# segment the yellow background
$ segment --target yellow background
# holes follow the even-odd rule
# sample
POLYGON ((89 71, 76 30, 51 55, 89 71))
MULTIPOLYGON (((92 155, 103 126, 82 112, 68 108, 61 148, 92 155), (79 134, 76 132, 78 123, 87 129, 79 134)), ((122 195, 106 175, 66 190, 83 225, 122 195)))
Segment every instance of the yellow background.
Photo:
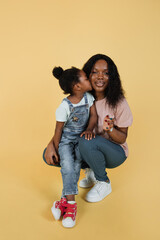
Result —
MULTIPOLYGON (((0 187, 1 191, 0 202, 0 239, 5 240, 13 239, 17 240, 70 239, 105 239, 115 240, 160 239, 159 225, 160 221, 159 204, 160 200, 159 181, 160 162, 159 155, 159 148, 160 94, 159 52, 160 34, 160 0, 112 0, 101 0, 97 1, 85 0, 78 1, 74 0, 32 0, 22 1, 18 0, 12 1, 6 0, 0 2, 0 70, 0 79, 1 83, 0 104, 1 113, 0 118, 0 187), (51 74, 53 66, 57 65, 67 68, 73 65, 80 68, 95 53, 103 53, 111 57, 118 67, 128 102, 133 112, 134 122, 129 131, 128 141, 130 152, 128 160, 118 168, 107 171, 112 183, 113 193, 101 202, 93 204, 83 201, 87 190, 81 189, 77 198, 78 208, 77 223, 75 228, 69 230, 62 227, 60 222, 55 222, 50 211, 53 201, 59 199, 62 187, 61 176, 58 169, 45 165, 42 160, 42 151, 53 135, 55 122, 55 111, 64 96, 58 85, 58 81, 51 74)), ((80 173, 82 178, 85 173, 80 173)))

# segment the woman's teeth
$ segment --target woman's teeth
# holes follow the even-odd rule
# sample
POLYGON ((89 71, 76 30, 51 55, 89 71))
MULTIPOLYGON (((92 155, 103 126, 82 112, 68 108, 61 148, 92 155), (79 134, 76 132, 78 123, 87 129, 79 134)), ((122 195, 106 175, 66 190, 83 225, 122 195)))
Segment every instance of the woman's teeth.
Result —
POLYGON ((96 86, 101 87, 105 84, 101 82, 97 82, 96 84, 95 82, 96 86))

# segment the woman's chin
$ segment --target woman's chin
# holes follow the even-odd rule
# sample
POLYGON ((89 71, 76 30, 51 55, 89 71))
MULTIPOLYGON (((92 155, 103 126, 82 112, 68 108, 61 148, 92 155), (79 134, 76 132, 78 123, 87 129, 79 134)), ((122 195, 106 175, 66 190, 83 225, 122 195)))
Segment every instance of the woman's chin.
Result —
POLYGON ((94 90, 97 92, 104 92, 105 90, 105 88, 103 87, 94 86, 94 90))

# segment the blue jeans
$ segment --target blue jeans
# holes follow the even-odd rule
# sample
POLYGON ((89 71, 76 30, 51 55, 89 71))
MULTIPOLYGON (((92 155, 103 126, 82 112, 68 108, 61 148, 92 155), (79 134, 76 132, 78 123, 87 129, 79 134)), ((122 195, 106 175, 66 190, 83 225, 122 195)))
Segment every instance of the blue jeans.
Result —
POLYGON ((59 150, 60 160, 60 164, 57 165, 49 164, 46 162, 45 155, 44 157, 47 148, 45 148, 43 154, 43 158, 44 162, 50 166, 59 167, 61 167, 61 171, 63 183, 62 197, 66 196, 67 195, 77 195, 78 193, 77 183, 79 179, 80 171, 81 167, 85 168, 89 167, 84 161, 82 164, 82 159, 79 151, 78 142, 79 137, 76 139, 71 139, 71 142, 68 142, 68 139, 63 139, 63 136, 59 145, 59 150))
POLYGON ((62 197, 66 196, 67 195, 76 195, 78 194, 78 190, 77 183, 79 179, 80 172, 82 159, 80 154, 78 145, 79 139, 79 135, 76 139, 74 136, 70 135, 67 136, 69 137, 65 137, 63 134, 59 146, 59 150, 58 148, 60 158, 61 174, 62 174, 63 184, 62 197))
MULTIPOLYGON (((60 166, 61 168, 60 163, 56 165, 50 164, 48 164, 45 158, 45 153, 47 148, 45 148, 43 152, 43 159, 46 164, 50 166, 59 167, 60 169, 60 166)), ((81 169, 89 168, 88 164, 86 162, 82 161, 81 164, 81 169)))
MULTIPOLYGON (((59 145, 58 150, 60 157, 61 175, 62 173, 63 184, 62 197, 69 195, 74 195, 78 194, 78 190, 77 183, 79 179, 80 172, 82 159, 79 151, 78 144, 80 134, 85 130, 88 122, 89 114, 89 106, 87 97, 86 92, 83 97, 84 97, 85 104, 73 106, 71 102, 66 98, 62 100, 68 103, 70 111, 70 114, 63 128, 61 139, 59 145)), ((46 163, 47 163, 44 156, 46 148, 43 154, 43 158, 46 163)))
POLYGON ((84 135, 83 137, 79 139, 79 148, 81 155, 83 159, 89 166, 93 171, 97 180, 101 181, 105 181, 109 180, 109 179, 107 175, 106 168, 114 168, 122 164, 126 159, 127 158, 123 149, 121 146, 106 139, 102 137, 97 135, 96 137, 91 140, 85 140, 84 135))

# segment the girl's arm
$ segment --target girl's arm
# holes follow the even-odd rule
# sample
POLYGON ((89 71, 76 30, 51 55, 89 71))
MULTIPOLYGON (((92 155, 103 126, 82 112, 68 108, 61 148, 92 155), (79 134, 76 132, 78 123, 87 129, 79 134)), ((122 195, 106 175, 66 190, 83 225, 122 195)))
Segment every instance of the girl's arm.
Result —
POLYGON ((64 124, 64 122, 56 122, 55 132, 53 137, 49 143, 46 150, 45 154, 45 158, 48 164, 52 164, 55 165, 59 162, 58 149, 59 144, 61 137, 62 132, 64 124), (53 159, 54 156, 55 162, 53 159))
POLYGON ((57 152, 58 154, 58 149, 59 143, 61 139, 62 132, 64 125, 65 122, 60 122, 56 121, 55 133, 54 134, 53 141, 55 148, 55 149, 57 152))
POLYGON ((85 139, 90 140, 91 140, 93 136, 95 139, 95 133, 94 135, 93 130, 97 124, 98 118, 96 110, 95 103, 93 103, 93 104, 90 108, 90 113, 88 126, 87 128, 80 136, 81 138, 84 134, 85 135, 85 139))

